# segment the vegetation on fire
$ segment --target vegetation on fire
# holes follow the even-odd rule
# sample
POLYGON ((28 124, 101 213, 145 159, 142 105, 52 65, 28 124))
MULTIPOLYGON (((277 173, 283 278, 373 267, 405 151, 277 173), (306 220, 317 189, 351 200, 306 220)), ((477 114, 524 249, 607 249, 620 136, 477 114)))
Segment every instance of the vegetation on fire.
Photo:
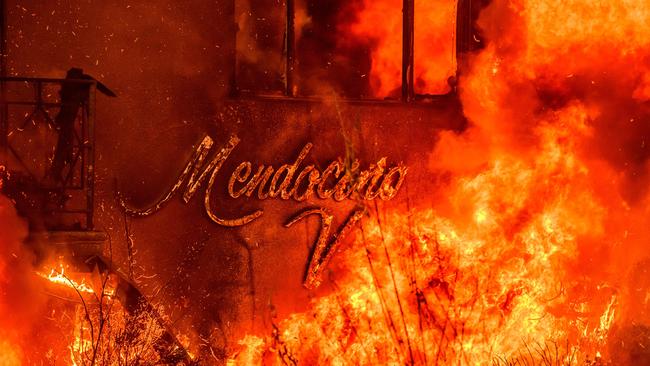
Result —
POLYGON ((565 278, 562 270, 571 260, 577 244, 576 239, 598 225, 599 216, 584 214, 599 211, 591 194, 581 188, 587 172, 572 155, 574 146, 563 141, 575 131, 573 126, 547 124, 540 128, 541 150, 532 158, 503 155, 476 175, 457 178, 447 186, 448 202, 438 204, 437 209, 410 208, 411 197, 407 197, 407 211, 384 212, 375 200, 370 219, 361 222, 354 241, 339 254, 328 278, 332 292, 313 299, 308 311, 293 314, 275 324, 270 336, 247 335, 241 339, 230 360, 232 365, 387 364, 435 365, 496 363, 544 365, 550 362, 571 365, 594 364, 588 356, 606 352, 607 335, 613 321, 617 294, 610 294, 607 301, 586 311, 578 295, 570 287, 578 284, 575 279, 565 278), (572 346, 552 358, 547 348, 529 346, 532 354, 522 359, 521 350, 536 342, 564 343, 568 341, 572 346), (531 207, 537 196, 545 196, 545 201, 531 207), (572 179, 576 185, 559 184, 566 179, 572 179))
MULTIPOLYGON (((459 135, 430 136, 437 149, 421 162, 443 176, 441 192, 429 201, 412 205, 411 196, 392 212, 382 211, 382 200, 359 200, 373 215, 361 221, 354 240, 339 253, 325 280, 331 288, 315 297, 306 309, 273 321, 267 332, 246 334, 228 350, 228 365, 384 365, 427 365, 560 366, 645 365, 650 357, 650 289, 647 272, 629 268, 648 266, 648 176, 650 156, 647 149, 650 88, 648 64, 650 9, 644 2, 625 1, 493 0, 480 19, 486 48, 470 58, 457 86, 470 127, 459 135)), ((95 288, 58 270, 45 278, 72 288, 80 299, 72 325, 75 338, 70 346, 72 364, 132 365, 161 363, 157 349, 163 330, 147 308, 126 312, 107 290, 108 276, 95 288)), ((289 163, 277 170, 264 166, 256 172, 246 161, 231 175, 230 196, 254 195, 301 201, 309 193, 336 199, 336 192, 321 186, 326 181, 314 168, 300 172, 307 189, 303 194, 290 190, 291 179, 282 177, 279 170, 296 172, 289 163)), ((205 139, 175 187, 159 202, 164 204, 187 181, 184 198, 187 202, 205 179, 210 176, 204 204, 215 223, 234 227, 248 222, 223 220, 210 211, 209 198, 214 176, 237 142, 236 138, 204 165, 212 143, 205 139)), ((373 188, 357 190, 365 198, 380 197, 380 159, 366 177, 373 188)), ((401 54, 378 45, 373 55, 373 74, 401 54)), ((375 16, 359 15, 368 29, 357 34, 369 35, 381 30, 375 16)), ((399 13, 400 2, 369 0, 378 8, 399 13)), ((386 72, 372 76, 381 86, 394 84, 386 72)), ((328 169, 331 178, 343 165, 333 162, 328 169)), ((10 349, 12 338, 0 339, 0 348, 10 349)), ((344 197, 353 185, 346 182, 338 197, 344 197)), ((158 207, 135 213, 146 216, 158 207)), ((205 364, 224 362, 215 356, 205 364)), ((427 57, 426 46, 417 51, 427 57)))
POLYGON ((169 350, 167 329, 162 324, 158 316, 161 309, 153 308, 148 304, 139 304, 137 308, 129 310, 118 298, 119 289, 113 288, 111 275, 102 275, 97 289, 86 284, 84 279, 76 280, 63 273, 64 272, 54 272, 45 278, 58 286, 62 286, 75 292, 77 297, 74 307, 73 316, 68 324, 72 339, 69 345, 70 356, 69 363, 78 366, 144 366, 170 362, 180 365, 187 365, 184 349, 169 350))

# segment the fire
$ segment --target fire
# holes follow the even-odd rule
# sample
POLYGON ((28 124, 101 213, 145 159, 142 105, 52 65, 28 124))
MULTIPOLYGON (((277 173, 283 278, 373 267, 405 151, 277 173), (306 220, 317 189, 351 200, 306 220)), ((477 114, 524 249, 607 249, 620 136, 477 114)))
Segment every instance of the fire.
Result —
MULTIPOLYGON (((379 365, 482 365, 551 364, 574 365, 640 365, 650 361, 650 282, 647 278, 650 201, 650 152, 646 148, 650 133, 650 5, 645 1, 583 0, 492 0, 478 20, 486 48, 470 56, 458 82, 458 94, 470 126, 461 133, 442 132, 430 138, 435 150, 425 152, 432 178, 439 182, 438 192, 406 209, 393 202, 367 206, 369 213, 332 263, 328 277, 308 308, 274 321, 267 334, 245 334, 231 347, 227 365, 307 365, 330 364, 379 365)), ((0 323, 0 365, 28 365, 42 326, 31 321, 54 319, 64 331, 65 364, 154 364, 163 362, 157 348, 168 333, 153 311, 125 311, 107 277, 97 286, 92 275, 73 273, 64 261, 48 271, 34 273, 30 256, 21 246, 28 230, 6 198, 0 196, 0 323), (45 315, 36 300, 42 291, 33 275, 49 285, 75 291, 79 298, 45 315)), ((456 0, 415 0, 415 65, 416 93, 448 93, 448 78, 455 75, 456 0)), ((401 0, 363 0, 352 23, 346 23, 353 37, 371 40, 371 87, 377 97, 395 96, 401 85, 402 57, 401 0)), ((308 20, 303 9, 297 15, 297 31, 308 20)), ((175 337, 188 349, 192 336, 175 337)))
POLYGON ((100 272, 98 268, 91 272, 75 272, 74 266, 61 257, 39 270, 32 266, 33 256, 24 243, 27 231, 26 223, 19 217, 11 201, 0 194, 0 290, 3 295, 0 299, 0 365, 12 366, 37 364, 94 365, 155 364, 164 360, 159 348, 167 343, 161 342, 165 329, 158 316, 159 312, 151 304, 135 311, 128 311, 117 292, 119 281, 114 273, 100 272))
POLYGON ((21 365, 21 358, 18 352, 15 347, 11 344, 4 341, 0 341, 0 365, 7 366, 21 365))
POLYGON ((35 321, 33 319, 38 313, 40 306, 37 288, 32 281, 33 275, 29 253, 22 248, 22 242, 26 235, 27 229, 25 224, 18 216, 10 200, 0 194, 0 249, 0 310, 0 365, 17 366, 25 363, 29 343, 28 339, 35 321))
MULTIPOLYGON (((493 162, 491 168, 475 176, 458 179, 450 200, 447 215, 431 210, 389 215, 385 222, 378 219, 383 213, 376 214, 363 225, 351 247, 337 257, 338 264, 331 279, 337 290, 313 301, 309 312, 295 314, 280 322, 273 336, 265 339, 249 336, 239 342, 243 349, 230 361, 234 364, 281 364, 292 359, 302 364, 436 364, 488 364, 494 356, 515 354, 526 345, 541 340, 560 343, 570 340, 572 345, 582 345, 581 351, 606 353, 605 340, 615 314, 615 296, 606 308, 572 308, 573 294, 561 287, 561 283, 572 284, 571 279, 563 278, 563 269, 577 255, 577 238, 602 228, 603 209, 580 183, 587 180, 587 172, 573 154, 573 146, 560 143, 568 136, 579 133, 584 121, 578 119, 573 126, 545 125, 539 132, 543 148, 534 159, 526 160, 505 156, 493 162), (570 186, 563 184, 567 180, 577 183, 570 186)), ((587 118, 576 111, 570 118, 587 118)))
POLYGON ((71 314, 59 320, 59 326, 63 328, 69 341, 66 345, 68 355, 67 364, 74 365, 100 364, 105 365, 116 365, 138 363, 152 364, 161 361, 155 347, 162 334, 163 330, 152 314, 144 309, 133 314, 127 312, 115 294, 115 280, 112 275, 95 275, 100 277, 98 282, 82 273, 71 273, 69 265, 60 263, 48 273, 36 272, 40 277, 61 288, 74 291, 68 301, 73 300, 71 314))
POLYGON ((65 269, 64 264, 60 263, 57 268, 52 268, 48 275, 41 272, 36 272, 40 277, 44 278, 53 283, 66 286, 75 290, 81 293, 86 293, 91 294, 95 293, 92 287, 87 284, 85 278, 83 278, 78 282, 72 279, 65 274, 65 269))
MULTIPOLYGON (((456 73, 455 45, 456 9, 456 0, 415 0, 414 68, 415 92, 421 94, 443 94, 451 90, 447 80, 456 73)), ((401 87, 402 79, 402 15, 400 11, 402 4, 402 0, 364 0, 362 9, 357 13, 357 21, 349 26, 353 35, 362 39, 370 39, 374 44, 371 53, 372 59, 370 81, 372 89, 376 97, 385 97, 393 95, 401 87), (381 18, 381 27, 377 22, 381 18)))
POLYGON ((443 94, 450 91, 448 79, 456 74, 456 63, 455 44, 457 0, 415 0, 415 9, 414 26, 415 30, 414 41, 414 64, 415 92, 419 94, 443 94))
MULTIPOLYGON (((294 313, 274 324, 270 336, 246 335, 235 345, 229 364, 455 364, 464 365, 557 363, 571 365, 598 364, 609 358, 616 364, 641 364, 633 359, 648 346, 648 285, 629 281, 637 275, 631 267, 650 257, 647 247, 648 185, 646 177, 650 155, 644 149, 650 112, 647 108, 650 46, 650 6, 644 2, 613 1, 494 1, 482 11, 479 22, 488 46, 474 56, 458 85, 464 110, 472 125, 462 134, 442 133, 430 158, 431 171, 449 177, 431 208, 417 207, 408 212, 374 212, 359 228, 356 239, 337 258, 329 280, 334 289, 313 299, 307 311, 294 313)), ((373 85, 378 95, 387 95, 399 85, 400 56, 399 23, 379 14, 397 14, 402 2, 367 2, 354 31, 378 40, 373 55, 373 85)), ((425 18, 436 19, 437 11, 423 10, 425 18)), ((423 54, 440 52, 441 48, 430 46, 423 54)), ((446 70, 438 59, 429 67, 446 70)))

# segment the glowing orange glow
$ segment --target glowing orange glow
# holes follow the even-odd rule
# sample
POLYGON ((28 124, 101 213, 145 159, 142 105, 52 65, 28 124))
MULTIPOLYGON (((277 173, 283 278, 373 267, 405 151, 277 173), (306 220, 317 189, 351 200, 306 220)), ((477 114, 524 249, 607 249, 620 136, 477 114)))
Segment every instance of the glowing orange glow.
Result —
POLYGON ((66 286, 70 288, 78 291, 81 293, 89 293, 91 294, 95 292, 92 287, 87 284, 85 279, 83 278, 78 282, 77 282, 66 275, 64 265, 60 263, 57 269, 53 268, 48 274, 46 274, 39 272, 37 274, 42 277, 53 283, 66 286))
MULTIPOLYGON (((442 131, 430 158, 430 170, 452 177, 439 188, 445 194, 429 208, 415 208, 411 211, 377 212, 365 221, 347 250, 338 256, 330 280, 334 289, 313 299, 308 309, 279 320, 269 336, 249 334, 241 338, 229 364, 344 364, 491 365, 494 361, 519 359, 523 350, 542 349, 523 364, 539 364, 556 346, 551 364, 584 365, 611 358, 614 364, 638 364, 620 349, 645 349, 648 345, 639 341, 631 345, 624 332, 648 321, 647 287, 638 283, 646 272, 631 283, 633 261, 650 257, 647 247, 648 190, 644 185, 632 200, 626 191, 648 168, 644 141, 634 139, 647 133, 635 124, 638 115, 648 118, 647 106, 636 104, 648 100, 650 6, 636 2, 548 1, 493 1, 482 13, 478 22, 487 41, 486 48, 472 57, 470 67, 460 80, 459 91, 470 126, 462 135, 442 131), (640 161, 633 171, 630 166, 633 159, 640 161)), ((353 30, 378 41, 373 54, 373 86, 379 95, 389 95, 399 84, 401 65, 398 22, 387 20, 377 27, 380 14, 396 13, 402 6, 396 2, 368 2, 353 30)), ((437 25, 437 12, 419 3, 420 18, 437 25)), ((433 55, 428 70, 453 70, 433 55)), ((441 76, 419 76, 415 78, 443 80, 441 76)))
MULTIPOLYGON (((399 364, 424 364, 438 358, 440 364, 454 363, 459 360, 468 365, 481 364, 495 356, 515 354, 527 342, 531 344, 539 339, 560 342, 568 339, 573 344, 583 344, 581 351, 605 353, 606 335, 615 316, 615 297, 607 304, 592 304, 593 309, 570 309, 571 294, 561 290, 563 268, 576 256, 576 238, 602 227, 602 209, 582 184, 586 184, 586 172, 573 154, 573 146, 559 143, 568 135, 580 133, 570 126, 557 128, 549 124, 539 129, 543 149, 531 160, 502 155, 489 169, 475 176, 458 179, 450 201, 457 218, 451 219, 431 210, 389 216, 387 222, 371 221, 364 224, 353 246, 337 258, 343 274, 334 278, 338 289, 334 293, 315 299, 309 312, 295 314, 280 323, 277 336, 266 339, 248 336, 240 342, 244 350, 230 361, 235 364, 259 364, 272 349, 286 348, 286 354, 308 363, 399 364), (560 184, 565 179, 575 182, 571 187, 560 184), (545 198, 544 203, 532 204, 540 195, 545 198), (573 316, 575 311, 583 312, 578 322, 573 316)), ((282 364, 282 356, 270 356, 276 364, 282 364)))
POLYGON ((455 52, 456 44, 456 16, 457 0, 415 0, 414 35, 414 89, 417 94, 443 94, 450 91, 448 79, 456 74, 456 56, 455 52))
POLYGON ((4 341, 0 339, 0 365, 5 366, 18 366, 22 365, 21 358, 15 346, 4 341))
MULTIPOLYGON (((456 74, 455 52, 456 0, 415 0, 414 68, 415 90, 421 94, 443 94, 449 91, 448 78, 456 74)), ((402 0, 383 0, 377 1, 365 0, 363 8, 357 14, 358 19, 351 27, 351 31, 355 36, 370 39, 373 43, 371 54, 372 60, 370 77, 371 87, 377 97, 393 96, 402 86, 402 0)))
MULTIPOLYGON (((98 353, 111 365, 123 365, 128 358, 146 364, 163 364, 159 340, 173 337, 173 347, 190 349, 198 364, 257 365, 499 365, 636 366, 650 363, 650 246, 650 147, 650 3, 643 0, 490 0, 476 21, 483 48, 463 58, 456 96, 468 123, 462 131, 437 130, 433 136, 421 136, 421 130, 398 130, 411 135, 420 152, 405 146, 403 157, 426 188, 414 183, 389 202, 360 201, 368 213, 345 239, 322 275, 322 286, 295 296, 309 295, 308 304, 277 296, 274 273, 258 261, 262 247, 252 231, 230 231, 247 245, 224 245, 212 253, 191 245, 189 252, 167 252, 133 268, 137 274, 178 259, 181 263, 136 283, 134 275, 120 282, 133 296, 120 304, 114 286, 97 286, 96 274, 76 273, 63 261, 34 276, 31 257, 19 249, 28 232, 9 202, 0 195, 0 292, 13 294, 0 299, 0 365, 27 365, 31 342, 40 329, 22 325, 42 309, 21 312, 15 321, 15 310, 55 287, 73 293, 79 301, 66 301, 67 312, 46 318, 64 330, 64 364, 83 365, 98 353), (207 265, 250 279, 250 285, 240 277, 227 281, 200 278, 207 265), (163 303, 175 297, 167 315, 145 306, 150 294, 160 294, 163 303), (224 255, 224 262, 202 258, 203 253, 221 254, 234 249, 243 255, 224 255), (251 326, 235 324, 239 310, 251 313, 251 326), (234 287, 235 299, 221 302, 226 293, 216 293, 220 286, 234 287), (166 323, 194 328, 184 334, 169 331, 166 323), (31 282, 46 283, 45 289, 29 289, 31 282), (201 296, 205 303, 193 303, 188 295, 201 296), (247 309, 221 309, 232 303, 247 309), (197 269, 192 277, 183 271, 197 269), (135 297, 140 308, 129 303, 135 297)), ((370 85, 376 97, 398 96, 402 78, 402 0, 362 0, 355 17, 346 18, 347 36, 370 41, 370 85)), ((449 78, 456 75, 455 37, 457 0, 415 0, 415 92, 436 94, 449 92, 449 78)), ((315 119, 324 116, 307 98, 294 107, 273 108, 271 100, 247 100, 241 109, 230 99, 218 121, 240 116, 258 117, 257 105, 275 109, 272 118, 285 118, 290 129, 304 111, 315 119)), ((390 104, 389 118, 412 108, 409 103, 380 103, 376 106, 338 105, 334 109, 343 127, 346 113, 362 116, 353 122, 360 133, 375 128, 372 114, 390 104)), ((251 63, 266 62, 281 75, 284 61, 277 51, 272 59, 249 49, 258 34, 251 31, 254 18, 244 13, 239 47, 251 53, 239 59, 251 63)), ((307 32, 310 8, 297 2, 296 33, 307 32)), ((427 124, 426 116, 438 117, 437 99, 412 114, 427 124)), ((362 153, 372 152, 383 143, 360 136, 362 153)), ((356 133, 351 139, 342 127, 345 148, 357 154, 356 133)), ((115 232, 117 216, 108 211, 101 214, 115 232)), ((214 237, 199 224, 188 229, 209 238, 214 237)), ((190 233, 163 239, 164 244, 189 238, 190 233)), ((153 238, 173 233, 172 227, 155 232, 153 238)), ((298 255, 279 253, 281 260, 295 260, 298 255)), ((163 215, 154 230, 175 217, 163 215)), ((309 135, 322 129, 308 123, 309 135)), ((149 225, 138 225, 135 237, 149 225)), ((267 235, 279 233, 263 227, 267 235)))

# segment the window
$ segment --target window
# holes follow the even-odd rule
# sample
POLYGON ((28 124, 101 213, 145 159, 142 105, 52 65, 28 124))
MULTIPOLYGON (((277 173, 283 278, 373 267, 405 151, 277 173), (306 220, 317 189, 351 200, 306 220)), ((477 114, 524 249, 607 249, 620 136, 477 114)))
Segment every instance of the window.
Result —
POLYGON ((243 94, 295 97, 310 97, 336 94, 347 99, 409 101, 443 95, 453 91, 453 79, 456 75, 458 46, 464 44, 458 40, 457 31, 465 38, 472 32, 466 31, 469 20, 464 14, 470 14, 463 0, 238 0, 235 9, 238 30, 236 43, 235 80, 236 93, 243 94))

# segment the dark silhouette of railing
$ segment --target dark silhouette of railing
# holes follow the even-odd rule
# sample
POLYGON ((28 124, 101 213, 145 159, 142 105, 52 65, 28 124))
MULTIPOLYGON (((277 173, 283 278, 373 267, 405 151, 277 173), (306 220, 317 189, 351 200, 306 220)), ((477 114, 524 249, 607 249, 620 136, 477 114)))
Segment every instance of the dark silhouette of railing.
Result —
POLYGON ((17 207, 29 211, 28 216, 40 216, 40 219, 49 221, 47 229, 57 229, 57 226, 88 230, 93 229, 94 183, 94 136, 96 80, 87 80, 40 78, 6 77, 0 79, 1 86, 0 111, 0 165, 5 165, 8 177, 4 185, 5 193, 17 201, 17 207), (56 144, 53 136, 58 136, 61 126, 57 126, 56 115, 65 105, 58 93, 64 85, 77 85, 89 89, 88 98, 82 102, 74 121, 74 130, 68 143, 72 153, 60 177, 54 177, 50 175, 54 150, 61 147, 56 144), (27 135, 28 128, 41 135, 49 134, 53 143, 46 147, 30 138, 19 139, 20 135, 27 135), (26 156, 40 150, 44 154, 38 159, 27 160, 26 156))

